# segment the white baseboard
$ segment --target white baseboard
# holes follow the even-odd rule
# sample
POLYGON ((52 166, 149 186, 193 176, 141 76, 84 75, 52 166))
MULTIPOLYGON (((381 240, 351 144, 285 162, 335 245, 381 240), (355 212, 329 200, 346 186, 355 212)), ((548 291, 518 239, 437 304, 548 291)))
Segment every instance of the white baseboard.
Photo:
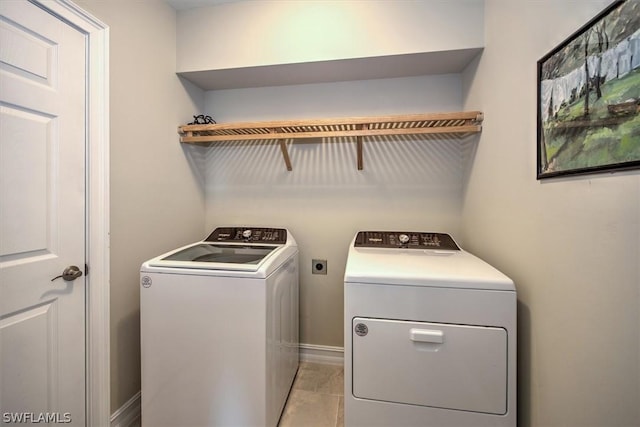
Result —
POLYGON ((139 391, 121 407, 114 412, 111 416, 111 427, 133 427, 140 426, 141 420, 141 392, 139 391))
POLYGON ((344 351, 342 347, 327 346, 310 344, 300 343, 299 347, 300 351, 300 361, 307 362, 337 365, 344 365, 344 351))

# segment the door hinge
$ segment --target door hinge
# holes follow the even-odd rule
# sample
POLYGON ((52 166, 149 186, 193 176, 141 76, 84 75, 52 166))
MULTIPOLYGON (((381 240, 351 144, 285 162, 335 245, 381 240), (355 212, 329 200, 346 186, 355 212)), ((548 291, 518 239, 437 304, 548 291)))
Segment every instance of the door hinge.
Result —
POLYGON ((88 276, 89 272, 89 268, 88 264, 85 263, 85 268, 84 275, 87 276, 88 276))

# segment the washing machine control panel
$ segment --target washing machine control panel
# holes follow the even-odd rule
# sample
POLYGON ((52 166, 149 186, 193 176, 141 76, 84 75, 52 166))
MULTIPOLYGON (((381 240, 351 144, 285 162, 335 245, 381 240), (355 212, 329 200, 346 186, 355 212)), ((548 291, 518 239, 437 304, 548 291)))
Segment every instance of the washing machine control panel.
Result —
POLYGON ((254 242, 278 244, 285 244, 287 240, 287 231, 284 229, 256 227, 221 227, 216 229, 204 240, 210 242, 254 242))
POLYGON ((404 248, 415 249, 460 250, 460 249, 450 235, 442 233, 424 232, 401 232, 379 231, 359 231, 356 237, 354 247, 385 248, 404 248))

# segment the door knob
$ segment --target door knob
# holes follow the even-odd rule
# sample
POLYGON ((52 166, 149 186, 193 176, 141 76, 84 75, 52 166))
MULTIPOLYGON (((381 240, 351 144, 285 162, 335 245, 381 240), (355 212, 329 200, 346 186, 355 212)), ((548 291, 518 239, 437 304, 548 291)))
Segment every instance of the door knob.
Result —
POLYGON ((68 281, 72 281, 79 277, 83 274, 81 270, 76 266, 72 265, 64 269, 62 275, 57 276, 50 280, 54 281, 59 278, 63 278, 63 280, 68 281))

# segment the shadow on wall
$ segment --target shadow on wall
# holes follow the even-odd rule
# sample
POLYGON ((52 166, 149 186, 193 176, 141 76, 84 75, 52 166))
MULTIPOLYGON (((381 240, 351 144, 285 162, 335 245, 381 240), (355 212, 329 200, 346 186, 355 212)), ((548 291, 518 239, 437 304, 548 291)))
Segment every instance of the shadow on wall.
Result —
POLYGON ((531 343, 531 316, 529 308, 522 301, 518 300, 517 307, 517 318, 518 326, 517 331, 518 335, 517 370, 517 377, 518 381, 517 394, 518 427, 531 427, 531 400, 530 391, 533 387, 530 387, 531 381, 531 356, 530 352, 532 348, 531 343))
MULTIPOLYGON (((204 171, 206 170, 206 153, 209 148, 205 145, 181 144, 181 147, 188 162, 191 170, 201 189, 204 190, 206 182, 206 175, 204 171)), ((193 105, 193 111, 192 115, 196 115, 201 110, 204 103, 204 92, 192 83, 182 77, 177 76, 184 90, 193 105)), ((193 120, 192 116, 182 118, 186 122, 180 123, 175 123, 175 140, 179 142, 178 126, 186 124, 193 120)))
MULTIPOLYGON (((206 172, 207 153, 210 148, 207 146, 191 144, 180 144, 185 157, 190 167, 191 171, 202 191, 204 191, 206 187, 206 172)), ((178 135, 176 135, 176 139, 178 139, 178 135)))
POLYGON ((116 327, 116 336, 112 337, 111 344, 113 348, 114 342, 117 346, 112 353, 112 364, 111 371, 117 375, 117 380, 111 382, 112 386, 111 394, 112 402, 116 402, 125 401, 141 389, 141 379, 140 374, 141 370, 140 337, 140 311, 138 310, 122 318, 118 323, 116 327), (132 359, 136 361, 135 365, 131 364, 132 359))
POLYGON ((437 138, 405 136, 385 137, 363 141, 363 170, 357 170, 356 145, 354 138, 343 138, 328 140, 322 143, 297 140, 286 143, 291 160, 293 171, 287 172, 278 143, 274 141, 259 141, 229 142, 213 145, 206 153, 204 162, 198 158, 197 166, 205 166, 207 184, 214 186, 240 185, 329 186, 348 186, 359 187, 379 184, 415 187, 461 186, 463 165, 472 152, 470 146, 477 142, 477 137, 459 138, 440 134, 437 138))
MULTIPOLYGON (((180 76, 176 76, 179 80, 183 88, 185 93, 188 95, 194 107, 193 114, 197 114, 197 111, 201 110, 204 103, 204 94, 203 90, 198 87, 194 84, 186 79, 180 76)), ((187 124, 185 123, 179 123, 182 124, 187 124)), ((178 123, 175 127, 177 128, 178 123)), ((191 117, 188 118, 191 119, 191 117)))

